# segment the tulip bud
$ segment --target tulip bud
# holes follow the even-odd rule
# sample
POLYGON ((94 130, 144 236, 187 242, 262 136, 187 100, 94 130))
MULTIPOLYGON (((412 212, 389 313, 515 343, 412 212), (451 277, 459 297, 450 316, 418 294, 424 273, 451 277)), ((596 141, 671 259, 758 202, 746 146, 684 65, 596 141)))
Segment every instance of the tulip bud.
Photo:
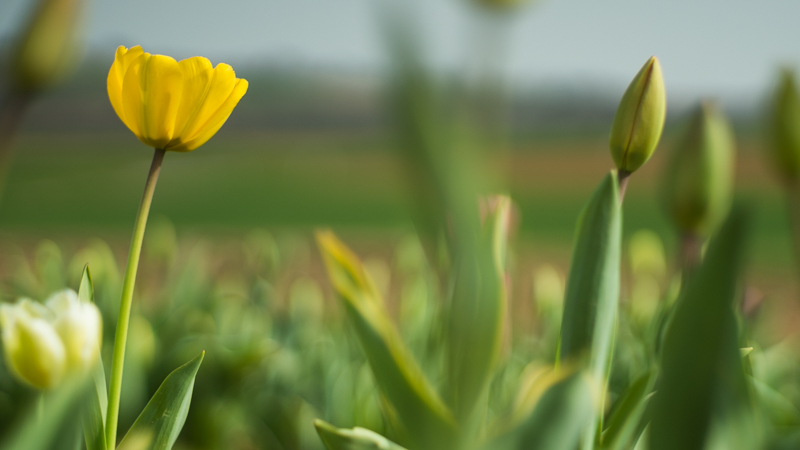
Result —
POLYGON ((774 107, 771 126, 773 156, 778 170, 787 182, 793 183, 798 181, 800 174, 800 100, 794 78, 794 74, 787 69, 782 75, 774 100, 774 107))
POLYGON ((615 115, 611 130, 609 142, 611 153, 617 168, 621 171, 632 173, 642 166, 652 155, 660 139, 663 129, 666 113, 666 97, 662 72, 657 58, 651 57, 639 71, 623 95, 615 115))
POLYGON ((55 387, 61 380, 66 368, 66 353, 63 343, 47 318, 49 312, 44 308, 28 299, 23 299, 14 305, 0 305, 0 324, 3 329, 2 335, 3 347, 7 366, 18 379, 40 389, 55 387))
POLYGON ((667 212, 677 227, 683 232, 701 236, 709 236, 727 215, 731 204, 734 178, 735 146, 733 133, 724 115, 713 104, 703 102, 693 118, 688 131, 681 145, 675 149, 664 180, 663 193, 667 212))
POLYGON ((100 312, 94 304, 81 302, 73 290, 65 290, 53 294, 44 305, 28 299, 22 299, 15 304, 0 304, 0 327, 2 327, 2 342, 7 365, 18 379, 40 389, 53 388, 60 383, 64 375, 73 373, 84 374, 98 360, 102 335, 102 328, 100 312))
POLYGON ((64 77, 75 65, 79 44, 77 37, 84 0, 41 0, 36 7, 27 26, 23 29, 12 55, 11 66, 13 70, 14 81, 19 89, 25 92, 30 92, 50 86, 64 77))

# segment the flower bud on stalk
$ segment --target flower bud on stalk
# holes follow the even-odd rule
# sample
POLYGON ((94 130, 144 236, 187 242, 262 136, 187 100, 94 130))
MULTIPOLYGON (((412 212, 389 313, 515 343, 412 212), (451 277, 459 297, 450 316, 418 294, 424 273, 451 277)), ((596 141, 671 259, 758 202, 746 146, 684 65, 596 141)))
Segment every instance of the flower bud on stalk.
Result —
POLYGON ((786 69, 782 74, 780 82, 775 94, 771 125, 772 150, 775 165, 785 182, 791 185, 795 185, 800 177, 800 98, 798 94, 793 72, 786 69))
POLYGON ((693 118, 688 131, 681 145, 676 148, 666 172, 663 187, 663 197, 668 214, 676 226, 682 233, 702 237, 708 237, 726 217, 731 205, 733 189, 735 157, 735 141, 731 128, 721 111, 711 103, 703 102, 693 118))
POLYGON ((14 88, 24 94, 31 94, 50 86, 61 80, 74 68, 80 44, 78 38, 79 26, 84 4, 83 0, 42 0, 36 7, 30 21, 22 31, 12 54, 11 65, 14 88))
POLYGON ((652 155, 660 139, 663 129, 666 113, 666 97, 662 72, 657 58, 651 57, 638 72, 624 93, 615 115, 610 134, 609 143, 611 153, 621 178, 626 174, 630 174, 640 168, 652 155))
POLYGON ((2 343, 7 365, 12 373, 20 380, 36 388, 45 389, 57 387, 66 374, 85 374, 98 359, 102 337, 102 324, 100 312, 94 304, 81 302, 73 290, 65 290, 53 294, 44 305, 28 299, 20 299, 17 303, 0 305, 0 327, 2 327, 2 343))

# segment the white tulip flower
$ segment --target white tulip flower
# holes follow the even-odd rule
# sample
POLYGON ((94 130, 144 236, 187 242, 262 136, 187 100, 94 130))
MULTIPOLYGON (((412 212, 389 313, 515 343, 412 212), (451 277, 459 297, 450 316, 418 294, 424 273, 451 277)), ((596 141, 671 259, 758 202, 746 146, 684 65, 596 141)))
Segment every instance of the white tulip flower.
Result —
POLYGON ((7 367, 17 378, 38 389, 48 389, 58 386, 66 374, 84 374, 98 359, 102 336, 102 322, 99 310, 94 304, 80 301, 76 293, 71 290, 63 290, 52 295, 44 305, 26 298, 20 299, 14 304, 0 304, 0 327, 2 327, 2 341, 7 367))

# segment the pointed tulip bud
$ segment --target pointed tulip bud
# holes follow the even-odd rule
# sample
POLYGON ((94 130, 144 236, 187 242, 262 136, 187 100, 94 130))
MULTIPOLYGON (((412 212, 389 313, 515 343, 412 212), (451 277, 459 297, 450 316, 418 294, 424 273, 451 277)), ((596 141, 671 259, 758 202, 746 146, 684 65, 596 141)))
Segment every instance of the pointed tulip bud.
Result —
POLYGON ((642 166, 652 155, 660 139, 663 129, 666 113, 666 97, 662 72, 657 58, 651 57, 639 71, 624 93, 617 110, 612 126, 609 142, 611 153, 617 168, 621 171, 632 173, 642 166))
POLYGON ((800 179, 800 102, 793 72, 785 70, 782 74, 780 82, 775 94, 771 125, 771 132, 773 156, 776 167, 786 182, 794 184, 800 179))
POLYGON ((735 140, 732 130, 722 112, 712 104, 704 102, 694 115, 687 134, 681 144, 674 151, 664 179, 663 190, 664 201, 668 214, 678 229, 685 233, 706 237, 713 233, 726 216, 730 208, 733 191, 735 160, 735 140))
POLYGON ((2 340, 6 363, 11 372, 20 380, 34 387, 41 389, 51 388, 59 384, 64 374, 66 366, 66 352, 63 344, 47 317, 49 312, 39 304, 27 299, 23 299, 15 305, 0 305, 0 325, 2 325, 2 340))
POLYGON ((84 0, 41 0, 35 8, 30 20, 22 32, 12 54, 11 64, 15 84, 19 90, 29 93, 49 86, 61 80, 76 64, 80 44, 78 38, 80 21, 84 7, 84 0))

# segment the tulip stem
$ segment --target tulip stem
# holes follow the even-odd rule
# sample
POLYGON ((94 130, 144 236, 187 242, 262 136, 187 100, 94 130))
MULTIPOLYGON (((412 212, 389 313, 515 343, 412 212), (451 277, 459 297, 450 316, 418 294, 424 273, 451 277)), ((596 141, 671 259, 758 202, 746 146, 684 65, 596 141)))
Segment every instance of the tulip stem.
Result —
POLYGON ((618 177, 619 195, 620 203, 622 203, 624 199, 629 179, 629 178, 632 173, 625 170, 620 169, 618 172, 618 177))
POLYGON ((107 449, 116 449, 116 440, 124 361, 134 287, 146 224, 154 192, 165 153, 164 149, 156 149, 153 158, 145 186, 134 227, 125 275, 115 338, 109 388, 106 429, 107 449))

